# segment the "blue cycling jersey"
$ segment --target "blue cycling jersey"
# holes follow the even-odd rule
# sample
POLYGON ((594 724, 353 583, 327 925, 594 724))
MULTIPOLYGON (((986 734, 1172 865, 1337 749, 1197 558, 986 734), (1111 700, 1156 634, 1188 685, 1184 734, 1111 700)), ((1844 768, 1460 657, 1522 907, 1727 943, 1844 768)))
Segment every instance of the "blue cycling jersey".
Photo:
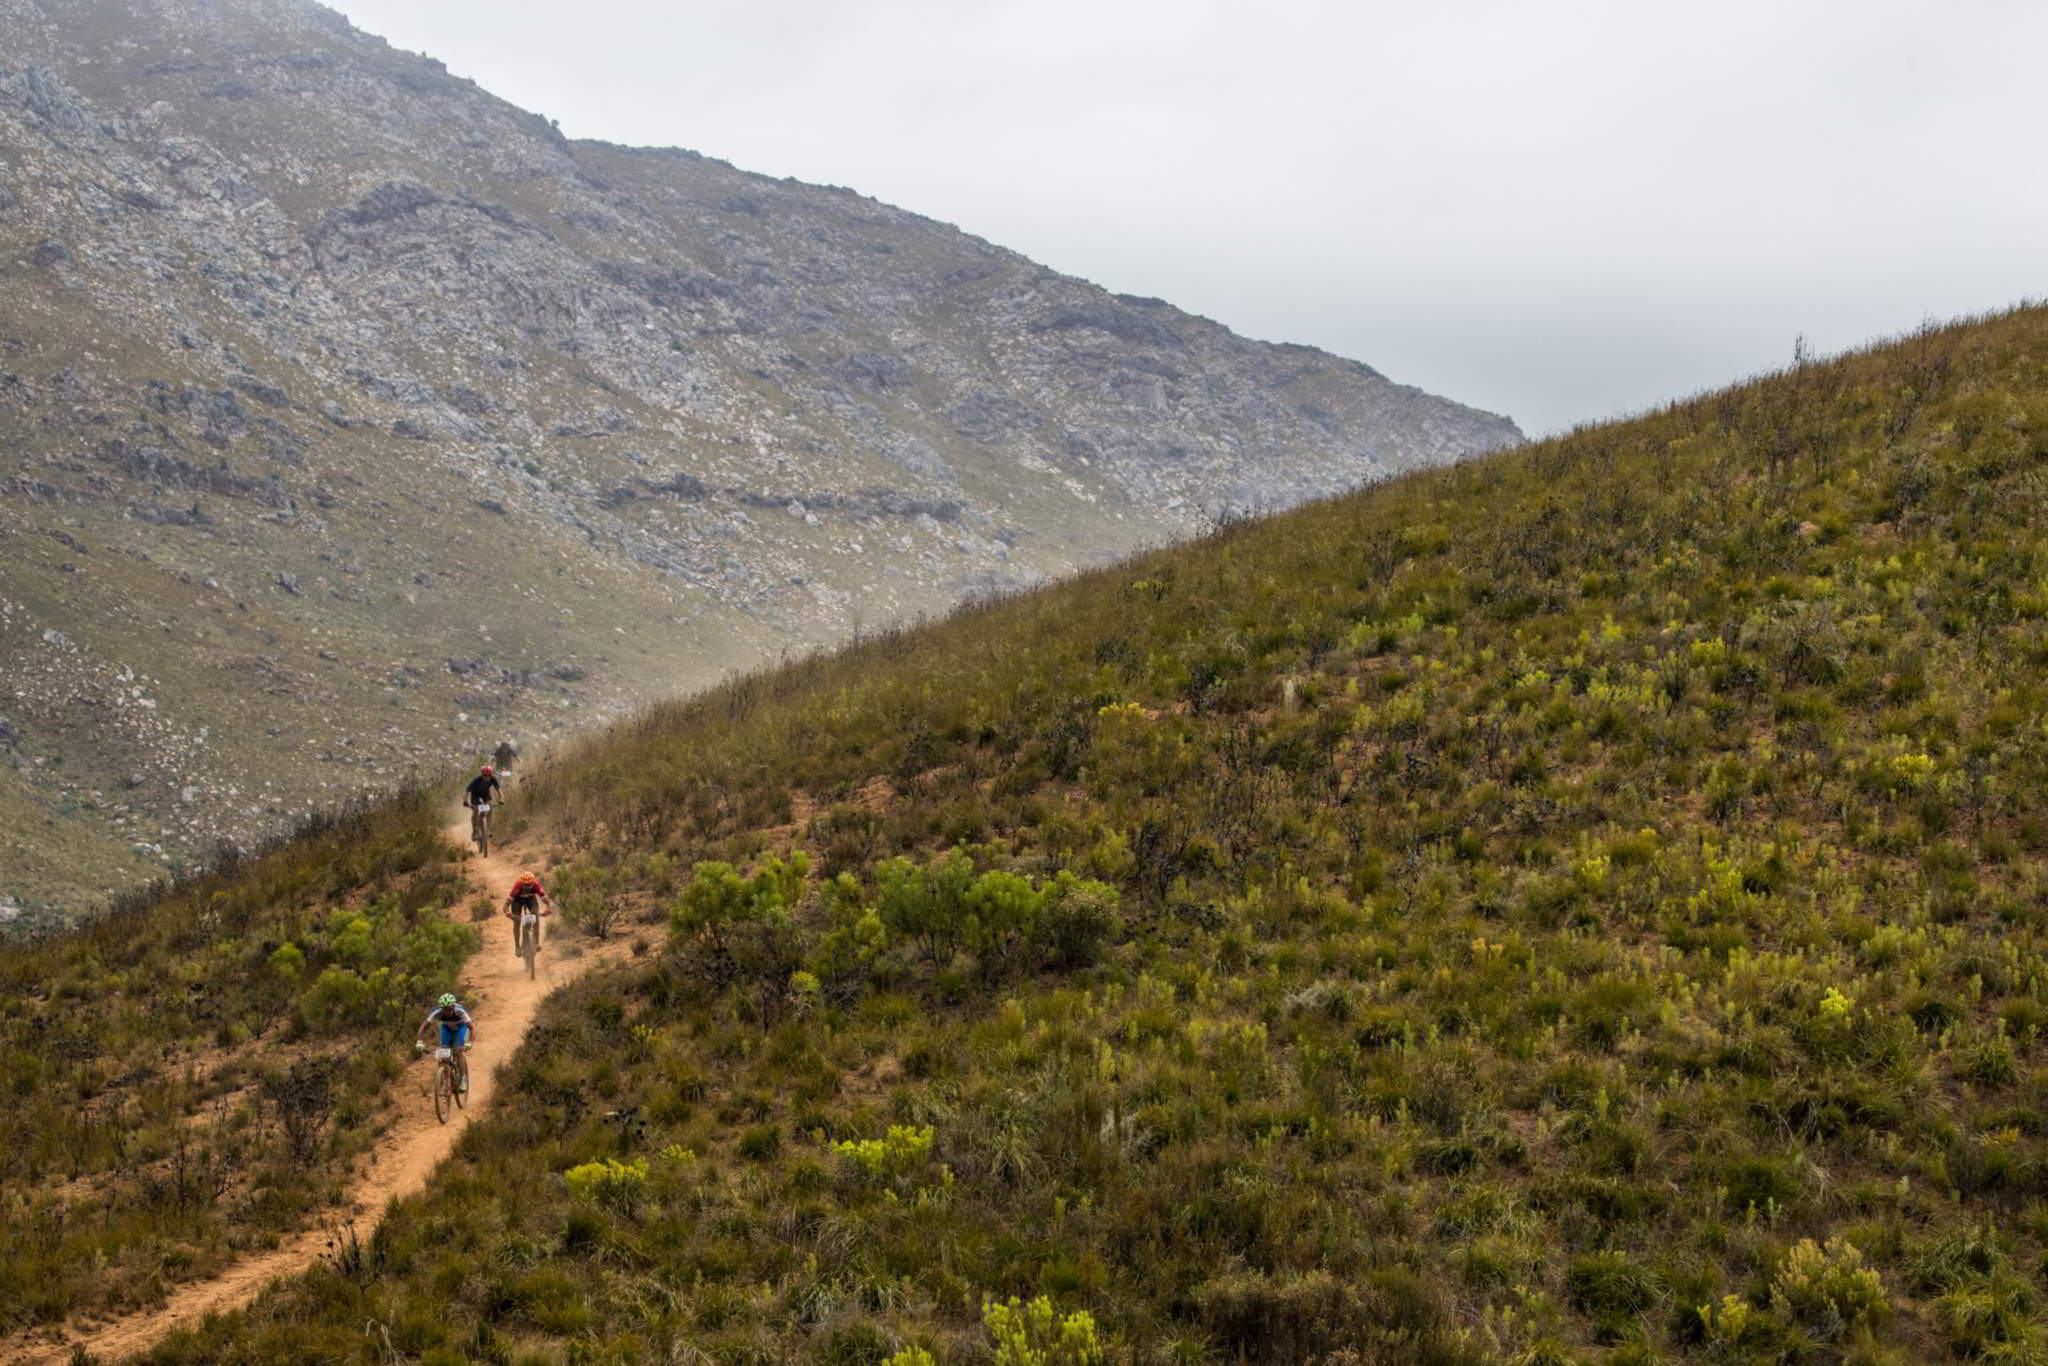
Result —
POLYGON ((473 1028, 473 1021, 467 1009, 458 1003, 452 1006, 438 1006, 429 1013, 425 1023, 438 1024, 440 1046, 446 1048, 465 1046, 469 1043, 473 1028))

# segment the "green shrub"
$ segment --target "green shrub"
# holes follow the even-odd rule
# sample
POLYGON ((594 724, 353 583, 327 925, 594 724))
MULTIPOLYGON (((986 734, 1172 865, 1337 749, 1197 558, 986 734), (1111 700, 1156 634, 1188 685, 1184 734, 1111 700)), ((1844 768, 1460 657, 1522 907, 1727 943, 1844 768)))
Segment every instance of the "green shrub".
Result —
POLYGON ((306 963, 305 954, 294 944, 288 941, 273 951, 268 960, 271 971, 287 983, 296 981, 304 971, 306 963))
POLYGON ((1063 870, 1051 886, 1036 928, 1036 937, 1048 955, 1052 967, 1077 970, 1094 964, 1106 946, 1114 941, 1123 933, 1119 890, 1103 881, 1079 878, 1063 870))
POLYGON ((948 961, 963 942, 970 917, 967 899, 974 882, 974 862, 964 853, 954 850, 923 865, 906 858, 893 858, 875 866, 875 906, 881 921, 892 937, 911 942, 933 964, 948 961))
POLYGON ((332 1032, 375 1019, 388 988, 389 974, 384 968, 368 979, 348 968, 333 966, 323 970, 299 1000, 298 1009, 301 1018, 315 1029, 332 1032))
POLYGON ((790 860, 767 859, 744 878, 728 863, 713 860, 696 865, 691 881, 669 911, 673 932, 682 937, 703 937, 722 943, 736 927, 785 921, 801 899, 809 866, 808 856, 799 850, 790 860))

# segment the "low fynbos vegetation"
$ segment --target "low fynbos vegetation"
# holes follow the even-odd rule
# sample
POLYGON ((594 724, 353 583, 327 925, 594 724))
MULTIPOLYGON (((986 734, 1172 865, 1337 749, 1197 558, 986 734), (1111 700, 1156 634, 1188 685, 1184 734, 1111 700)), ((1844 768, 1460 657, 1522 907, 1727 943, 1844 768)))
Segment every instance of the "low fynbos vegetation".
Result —
POLYGON ((476 944, 475 931, 449 922, 439 910, 462 886, 421 797, 323 822, 297 841, 127 910, 87 930, 0 955, 0 1333, 153 1302, 178 1281, 207 1274, 276 1232, 301 1224, 336 1198, 349 1161, 367 1144, 374 1100, 392 1080, 417 1001, 443 988, 476 944))
POLYGON ((528 790, 527 835, 555 840, 606 894, 668 917, 667 942, 553 1006, 488 1118, 425 1197, 394 1212, 366 1270, 317 1275, 244 1316, 163 1348, 163 1361, 775 1362, 1875 1363, 2048 1360, 2048 1114, 2043 1114, 2048 606, 2048 313, 1948 329, 1454 469, 1426 474, 721 688, 589 745, 528 790))

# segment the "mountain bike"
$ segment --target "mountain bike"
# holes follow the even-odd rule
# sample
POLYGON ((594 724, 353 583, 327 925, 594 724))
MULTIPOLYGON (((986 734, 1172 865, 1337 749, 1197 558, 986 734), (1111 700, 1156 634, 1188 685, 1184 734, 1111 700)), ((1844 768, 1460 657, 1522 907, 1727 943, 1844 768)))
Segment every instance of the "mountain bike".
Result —
POLYGON ((493 806, 491 802, 478 802, 472 808, 472 838, 478 847, 479 855, 483 857, 489 857, 490 831, 490 817, 493 806))
POLYGON ((517 914, 515 922, 515 952, 526 964, 530 979, 536 975, 536 962, 542 939, 539 911, 522 907, 517 914))
MULTIPOLYGON (((446 1124, 452 1110, 466 1108, 467 1080, 467 1061, 456 1048, 434 1047, 433 1054, 436 1063, 433 1098, 437 1121, 446 1124)), ((418 1046, 423 1052, 427 1046, 423 1043, 418 1046)))

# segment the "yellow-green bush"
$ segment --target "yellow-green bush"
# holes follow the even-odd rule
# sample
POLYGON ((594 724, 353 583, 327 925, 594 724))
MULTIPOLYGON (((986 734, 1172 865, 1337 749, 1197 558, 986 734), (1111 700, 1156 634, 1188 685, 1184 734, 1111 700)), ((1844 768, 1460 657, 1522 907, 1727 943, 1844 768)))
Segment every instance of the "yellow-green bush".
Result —
POLYGON ((1061 1314, 1047 1297, 1041 1296, 1026 1303, 1015 1298, 985 1305, 982 1315, 993 1347, 996 1366, 1100 1366, 1108 1359, 1092 1316, 1084 1310, 1061 1314))
POLYGON ((871 1178, 908 1178, 928 1164, 935 1136, 933 1128, 892 1125, 881 1139, 841 1140, 833 1148, 871 1178))
POLYGON ((598 1162, 579 1164, 565 1172, 564 1179, 569 1192, 578 1199, 596 1203, 623 1214, 630 1214, 636 1211, 645 1195, 648 1183, 648 1168, 644 1161, 621 1162, 615 1158, 598 1162))

